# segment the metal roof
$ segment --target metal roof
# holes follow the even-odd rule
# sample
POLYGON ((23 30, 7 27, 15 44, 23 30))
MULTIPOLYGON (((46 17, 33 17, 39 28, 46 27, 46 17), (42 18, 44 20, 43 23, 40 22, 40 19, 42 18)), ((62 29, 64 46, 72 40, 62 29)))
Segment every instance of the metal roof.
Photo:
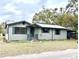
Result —
MULTIPOLYGON (((64 29, 68 29, 62 26, 49 24, 41 23, 37 23, 34 25, 40 26, 38 27, 49 28, 53 28, 64 29)), ((22 21, 10 22, 7 23, 7 25, 10 25, 23 22, 30 24, 31 27, 33 24, 28 22, 29 21, 22 20, 22 21)))
POLYGON ((44 28, 56 28, 63 29, 67 29, 65 27, 57 25, 48 24, 44 24, 36 23, 36 25, 37 25, 44 28))

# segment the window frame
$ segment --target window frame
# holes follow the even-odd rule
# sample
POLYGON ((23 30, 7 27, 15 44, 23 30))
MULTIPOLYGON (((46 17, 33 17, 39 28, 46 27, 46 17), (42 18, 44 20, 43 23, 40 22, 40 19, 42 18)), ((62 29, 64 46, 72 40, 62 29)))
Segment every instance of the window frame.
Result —
POLYGON ((50 29, 48 28, 42 28, 42 33, 49 33, 50 29), (45 31, 46 30, 48 31, 45 31))
POLYGON ((58 29, 55 29, 55 35, 60 35, 60 31, 62 30, 58 29))
POLYGON ((13 34, 27 34, 27 28, 23 27, 13 27, 13 28, 12 32, 13 30, 13 34))

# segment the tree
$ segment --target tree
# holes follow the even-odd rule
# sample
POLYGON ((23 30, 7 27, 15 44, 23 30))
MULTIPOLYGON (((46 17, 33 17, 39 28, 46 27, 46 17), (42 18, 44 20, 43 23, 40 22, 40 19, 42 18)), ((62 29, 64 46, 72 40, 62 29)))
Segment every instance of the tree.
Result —
POLYGON ((66 7, 66 12, 68 12, 69 14, 69 12, 75 15, 76 13, 77 15, 78 9, 78 0, 69 0, 69 2, 66 7))
POLYGON ((62 9, 61 7, 59 12, 57 12, 58 8, 52 9, 48 9, 42 8, 44 9, 39 12, 34 14, 36 15, 33 16, 33 23, 41 22, 46 23, 52 24, 56 24, 67 27, 71 27, 73 30, 77 31, 78 27, 78 13, 77 15, 78 9, 78 0, 69 0, 69 2, 64 11, 63 7, 62 9))
POLYGON ((44 9, 39 12, 40 13, 35 13, 35 15, 33 17, 33 23, 40 22, 46 23, 55 24, 55 20, 57 16, 56 14, 57 8, 53 9, 47 9, 43 8, 44 9))
POLYGON ((78 27, 78 16, 77 15, 75 16, 69 13, 65 13, 63 14, 58 16, 57 24, 65 27, 70 27, 74 30, 76 31, 78 29, 77 25, 78 27))
POLYGON ((3 28, 0 24, 0 33, 3 33, 3 28))

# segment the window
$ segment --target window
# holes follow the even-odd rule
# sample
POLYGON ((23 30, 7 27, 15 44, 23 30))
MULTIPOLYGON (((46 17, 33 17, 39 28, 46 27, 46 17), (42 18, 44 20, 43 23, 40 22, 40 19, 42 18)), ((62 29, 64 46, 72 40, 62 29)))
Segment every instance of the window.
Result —
POLYGON ((49 31, 49 29, 47 28, 42 28, 42 32, 44 33, 48 33, 49 31))
POLYGON ((55 29, 55 34, 58 35, 60 34, 60 29, 55 29))
POLYGON ((23 27, 14 27, 13 30, 14 33, 12 34, 26 34, 27 33, 27 29, 23 27))

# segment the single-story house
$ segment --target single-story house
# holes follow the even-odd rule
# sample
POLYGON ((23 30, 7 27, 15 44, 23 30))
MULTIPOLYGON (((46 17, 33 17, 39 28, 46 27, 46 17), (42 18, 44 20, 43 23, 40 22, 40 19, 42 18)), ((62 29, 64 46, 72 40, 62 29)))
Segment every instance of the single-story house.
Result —
POLYGON ((67 39, 67 29, 64 27, 57 25, 46 24, 40 23, 33 24, 26 21, 17 21, 19 22, 8 23, 6 27, 6 31, 5 36, 7 40, 30 40, 34 39, 41 40, 45 39, 49 40, 53 40, 58 39, 56 40, 63 39, 67 39))

